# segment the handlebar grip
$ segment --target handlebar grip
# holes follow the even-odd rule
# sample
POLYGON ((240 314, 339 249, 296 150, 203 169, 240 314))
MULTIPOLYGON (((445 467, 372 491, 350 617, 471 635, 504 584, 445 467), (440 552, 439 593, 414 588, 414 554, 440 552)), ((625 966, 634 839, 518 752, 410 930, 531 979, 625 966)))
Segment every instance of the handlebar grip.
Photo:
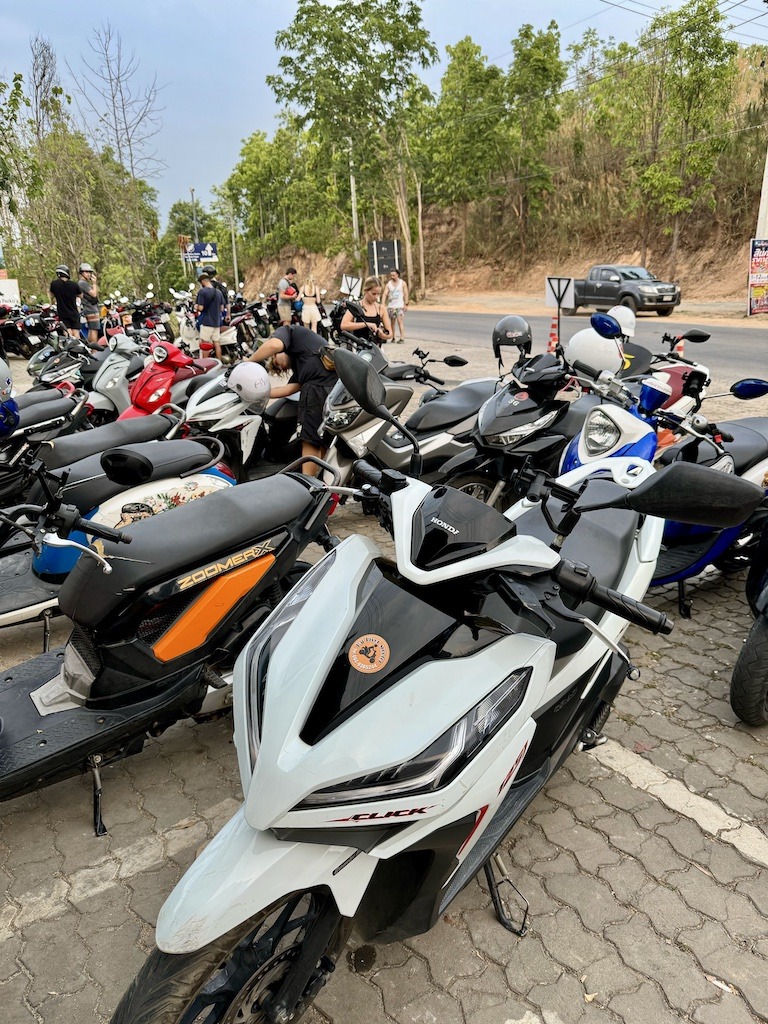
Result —
POLYGON ((383 474, 380 470, 363 460, 357 460, 353 465, 353 472, 364 481, 377 488, 381 482, 383 474))
POLYGON ((426 379, 441 386, 445 386, 445 381, 429 373, 426 374, 426 379))
POLYGON ((664 613, 659 612, 626 595, 608 588, 602 587, 598 583, 590 596, 591 601, 607 611, 615 613, 626 620, 656 634, 661 633, 667 635, 671 633, 674 627, 674 622, 664 613))
POLYGON ((76 524, 76 528, 93 536, 118 543, 130 544, 133 538, 119 530, 118 530, 95 523, 90 520, 79 518, 76 524))
POLYGON ((721 430, 719 434, 723 442, 733 442, 734 438, 733 435, 721 430))

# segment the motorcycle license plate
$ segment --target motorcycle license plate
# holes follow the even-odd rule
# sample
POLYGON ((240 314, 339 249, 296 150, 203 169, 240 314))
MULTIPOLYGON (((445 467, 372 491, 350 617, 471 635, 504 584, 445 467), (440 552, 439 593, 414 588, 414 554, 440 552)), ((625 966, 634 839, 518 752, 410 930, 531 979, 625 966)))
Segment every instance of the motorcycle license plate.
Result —
POLYGON ((328 317, 324 317, 321 321, 322 325, 327 328, 331 326, 331 319, 328 317))
POLYGON ((130 326, 132 323, 132 314, 122 314, 122 322, 124 326, 130 326))

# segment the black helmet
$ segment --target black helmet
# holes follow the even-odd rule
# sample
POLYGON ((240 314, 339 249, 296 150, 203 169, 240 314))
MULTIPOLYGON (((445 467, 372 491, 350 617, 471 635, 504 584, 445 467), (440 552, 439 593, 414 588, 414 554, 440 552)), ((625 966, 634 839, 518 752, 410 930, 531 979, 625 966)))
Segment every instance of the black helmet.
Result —
POLYGON ((532 334, 530 324, 523 317, 516 315, 507 315, 498 321, 493 330, 492 337, 493 352, 497 359, 501 359, 501 347, 517 346, 523 354, 529 354, 532 347, 532 334))
POLYGON ((202 268, 202 272, 210 277, 214 277, 216 274, 216 268, 210 265, 207 265, 202 268))
POLYGON ((56 267, 55 272, 57 276, 62 277, 70 278, 70 271, 68 266, 63 264, 56 267))

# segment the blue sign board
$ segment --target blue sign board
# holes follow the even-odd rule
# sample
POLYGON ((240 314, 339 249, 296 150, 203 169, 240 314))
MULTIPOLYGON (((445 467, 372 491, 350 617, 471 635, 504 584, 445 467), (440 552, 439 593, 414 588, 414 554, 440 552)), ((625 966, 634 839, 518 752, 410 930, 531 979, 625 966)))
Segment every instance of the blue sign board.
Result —
POLYGON ((204 242, 202 243, 197 242, 195 243, 189 243, 185 248, 183 254, 184 261, 190 263, 218 263, 217 243, 204 242))

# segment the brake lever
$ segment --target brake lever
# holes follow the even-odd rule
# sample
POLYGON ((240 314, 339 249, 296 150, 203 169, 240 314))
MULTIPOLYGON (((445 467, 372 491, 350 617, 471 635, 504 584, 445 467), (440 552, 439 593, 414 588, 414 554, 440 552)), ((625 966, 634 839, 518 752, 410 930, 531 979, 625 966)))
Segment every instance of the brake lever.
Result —
POLYGON ((52 547, 63 548, 74 548, 96 559, 100 564, 104 573, 108 574, 112 573, 113 569, 106 559, 91 547, 73 541, 67 538, 61 538, 55 533, 45 533, 42 538, 42 542, 52 547))

